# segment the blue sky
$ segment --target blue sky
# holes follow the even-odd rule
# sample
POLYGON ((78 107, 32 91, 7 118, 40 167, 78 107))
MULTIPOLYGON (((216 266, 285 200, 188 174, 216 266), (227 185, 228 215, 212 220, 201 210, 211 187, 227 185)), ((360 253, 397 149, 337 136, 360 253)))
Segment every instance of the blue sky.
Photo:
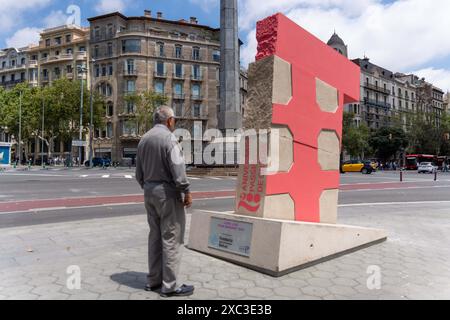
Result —
MULTIPOLYGON (((244 66, 253 61, 256 49, 255 30, 256 21, 276 12, 281 12, 311 32, 325 42, 335 30, 348 43, 350 58, 362 57, 365 53, 375 63, 396 72, 414 72, 446 90, 450 90, 450 20, 448 16, 450 9, 450 1, 446 0, 266 0, 238 0, 240 13, 240 38, 246 43, 242 49, 242 61, 244 66)), ((155 13, 160 10, 167 19, 187 19, 191 16, 196 16, 200 23, 214 27, 219 27, 219 0, 0 0, 0 48, 11 46, 21 46, 37 41, 39 31, 43 28, 64 24, 67 19, 67 8, 71 5, 77 5, 81 10, 81 25, 87 25, 87 18, 108 12, 119 11, 127 15, 142 15, 145 8, 155 13)))

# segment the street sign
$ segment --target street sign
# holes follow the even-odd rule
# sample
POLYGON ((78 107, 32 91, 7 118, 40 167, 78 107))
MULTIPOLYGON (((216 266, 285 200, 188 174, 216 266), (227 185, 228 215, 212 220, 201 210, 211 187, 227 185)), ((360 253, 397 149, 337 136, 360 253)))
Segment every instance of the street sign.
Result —
POLYGON ((85 141, 77 140, 73 140, 72 142, 72 146, 75 147, 85 147, 87 146, 87 142, 85 141))

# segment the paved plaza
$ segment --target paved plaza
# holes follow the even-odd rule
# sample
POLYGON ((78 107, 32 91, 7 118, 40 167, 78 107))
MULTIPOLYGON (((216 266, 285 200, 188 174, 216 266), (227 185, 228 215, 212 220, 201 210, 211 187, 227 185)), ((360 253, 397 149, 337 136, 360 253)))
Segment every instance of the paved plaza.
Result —
MULTIPOLYGON (((408 198, 408 193, 417 192, 423 194, 443 192, 449 196, 446 178, 433 187, 427 187, 429 176, 419 176, 409 179, 417 182, 413 187, 390 187, 396 176, 378 173, 370 178, 373 186, 386 183, 386 190, 365 189, 360 175, 346 176, 341 194, 339 210, 339 223, 360 226, 382 228, 388 230, 388 241, 290 274, 279 278, 275 278, 198 253, 185 248, 180 272, 180 282, 196 285, 195 293, 190 299, 450 299, 450 206, 444 195, 440 199, 422 198, 414 195, 408 198), (380 272, 379 289, 373 286, 374 271, 380 272), (386 195, 400 194, 403 201, 391 201, 386 195), (353 190, 347 186, 363 186, 353 190), (376 195, 379 201, 370 200, 376 195)), ((77 208, 46 213, 44 209, 28 213, 20 212, 14 213, 16 217, 32 215, 49 214, 49 220, 39 220, 37 224, 25 223, 6 227, 1 224, 11 213, 0 214, 0 220, 0 299, 161 299, 158 294, 144 291, 147 268, 147 239, 148 227, 142 203, 92 208, 77 208), (67 285, 71 265, 81 270, 81 289, 71 289, 67 285), (95 211, 101 210, 104 215, 89 219, 83 217, 52 221, 56 215, 77 217, 78 212, 92 212, 95 217, 95 211), (131 211, 121 216, 120 211, 131 211)), ((204 200, 189 211, 186 242, 188 238, 190 217, 201 210, 231 211, 233 206, 233 199, 229 197, 204 200)), ((208 178, 210 183, 227 190, 235 181, 208 178)), ((198 191, 204 178, 198 178, 198 191)), ((1 194, 7 194, 3 188, 1 194)))

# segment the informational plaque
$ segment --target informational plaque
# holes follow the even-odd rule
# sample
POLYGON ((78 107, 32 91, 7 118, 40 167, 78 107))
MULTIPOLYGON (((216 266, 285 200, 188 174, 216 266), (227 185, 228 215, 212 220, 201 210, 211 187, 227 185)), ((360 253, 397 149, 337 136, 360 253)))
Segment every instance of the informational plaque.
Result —
POLYGON ((250 255, 251 244, 253 224, 239 221, 215 218, 213 217, 210 224, 210 233, 208 246, 211 248, 236 254, 249 257, 250 255))

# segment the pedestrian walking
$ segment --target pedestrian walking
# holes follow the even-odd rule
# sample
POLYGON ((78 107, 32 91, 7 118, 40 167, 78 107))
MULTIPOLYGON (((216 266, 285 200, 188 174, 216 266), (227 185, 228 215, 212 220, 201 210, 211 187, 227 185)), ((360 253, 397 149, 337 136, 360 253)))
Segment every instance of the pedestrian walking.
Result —
POLYGON ((160 291, 161 297, 182 296, 193 295, 194 287, 189 285, 178 285, 177 276, 181 258, 181 246, 184 242, 185 226, 185 207, 192 206, 192 198, 189 188, 190 184, 187 179, 185 164, 181 148, 174 135, 175 123, 174 113, 172 109, 166 106, 161 106, 155 112, 153 118, 154 127, 143 136, 138 146, 136 162, 136 179, 144 191, 145 205, 150 230, 148 241, 148 261, 149 267, 148 282, 144 290, 151 291, 160 291))

